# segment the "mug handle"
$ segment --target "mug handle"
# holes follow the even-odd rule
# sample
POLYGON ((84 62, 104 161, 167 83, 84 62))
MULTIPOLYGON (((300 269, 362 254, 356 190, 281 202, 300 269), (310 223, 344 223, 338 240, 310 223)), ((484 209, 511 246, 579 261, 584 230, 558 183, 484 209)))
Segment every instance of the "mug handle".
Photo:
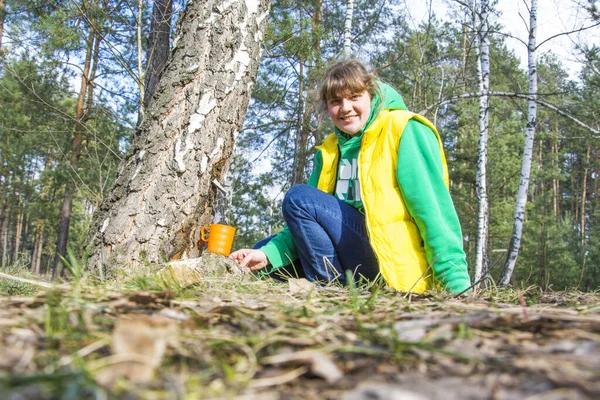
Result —
POLYGON ((208 238, 206 237, 206 233, 209 228, 208 226, 202 226, 201 229, 201 240, 205 242, 208 242, 208 238))

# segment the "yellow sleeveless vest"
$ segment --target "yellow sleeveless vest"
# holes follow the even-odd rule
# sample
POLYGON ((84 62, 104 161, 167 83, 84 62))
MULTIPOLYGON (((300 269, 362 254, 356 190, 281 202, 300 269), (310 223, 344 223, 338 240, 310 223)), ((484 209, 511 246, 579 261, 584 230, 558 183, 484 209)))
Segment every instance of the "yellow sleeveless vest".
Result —
MULTIPOLYGON (((404 129, 410 119, 415 119, 427 126, 436 134, 440 148, 443 168, 443 178, 448 188, 449 180, 446 161, 440 137, 435 127, 426 118, 414 113, 400 110, 390 111, 384 110, 364 133, 358 159, 358 168, 362 200, 365 213, 367 230, 371 245, 378 259, 380 270, 388 285, 398 290, 421 293, 431 286, 433 273, 428 264, 419 230, 407 209, 398 184, 396 173, 400 140, 404 129)), ((333 194, 336 182, 338 163, 338 137, 333 133, 326 137, 322 145, 316 148, 321 150, 323 164, 318 183, 318 189, 333 194)))

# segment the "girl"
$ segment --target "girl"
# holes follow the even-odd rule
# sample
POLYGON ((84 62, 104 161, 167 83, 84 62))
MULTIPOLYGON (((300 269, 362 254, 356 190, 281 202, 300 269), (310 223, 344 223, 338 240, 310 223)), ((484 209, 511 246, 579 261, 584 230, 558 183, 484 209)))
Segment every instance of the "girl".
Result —
POLYGON ((448 190, 448 171, 440 138, 434 126, 422 116, 409 112, 399 94, 389 86, 381 82, 357 60, 346 60, 333 65, 326 73, 320 91, 320 104, 334 122, 335 129, 317 149, 313 170, 307 185, 295 185, 287 192, 282 206, 286 227, 259 249, 241 249, 229 255, 237 263, 254 271, 269 267, 271 272, 299 259, 307 280, 321 282, 337 281, 345 285, 347 270, 371 280, 381 273, 389 286, 401 291, 423 292, 436 282, 451 293, 459 293, 469 288, 470 284, 459 221, 448 190))

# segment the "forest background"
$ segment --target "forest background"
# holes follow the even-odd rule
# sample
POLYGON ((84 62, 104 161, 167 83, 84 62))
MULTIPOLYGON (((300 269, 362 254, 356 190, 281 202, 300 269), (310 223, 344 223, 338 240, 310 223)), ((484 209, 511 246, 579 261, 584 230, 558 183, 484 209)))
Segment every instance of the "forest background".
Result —
MULTIPOLYGON (((164 52, 175 39, 177 14, 186 7, 182 1, 40 0, 0 0, 0 252, 3 271, 26 270, 36 274, 60 275, 68 248, 73 259, 86 259, 85 244, 93 214, 107 194, 144 114, 145 101, 164 63, 153 64, 164 52)), ((600 244, 595 239, 600 228, 598 136, 599 122, 600 55, 594 41, 583 41, 578 33, 593 35, 598 24, 598 1, 589 0, 561 0, 540 4, 540 12, 559 3, 578 13, 575 21, 561 32, 572 44, 569 69, 553 49, 554 37, 543 47, 537 63, 538 98, 547 105, 538 109, 523 235, 514 277, 525 285, 535 284, 542 288, 594 290, 600 286, 600 244)), ((307 180, 315 147, 332 128, 316 111, 316 88, 325 66, 343 55, 347 2, 318 0, 304 2, 277 0, 272 4, 261 64, 244 127, 237 138, 236 149, 225 185, 232 197, 220 199, 219 217, 238 228, 235 247, 246 247, 281 228, 280 202, 289 185, 307 180)), ((425 18, 415 21, 405 1, 355 1, 351 35, 351 54, 376 68, 382 79, 398 89, 410 110, 423 113, 438 126, 443 139, 451 175, 451 190, 462 224, 469 264, 477 264, 477 239, 480 235, 478 162, 481 158, 478 47, 481 31, 470 3, 458 1, 427 2, 425 18), (435 15, 443 3, 447 15, 435 15)), ((483 264, 494 278, 499 277, 511 241, 527 125, 529 72, 515 53, 512 34, 503 24, 497 1, 489 3, 489 89, 497 94, 490 97, 486 196, 490 204, 483 264)), ((525 3, 502 0, 522 4, 522 24, 530 24, 525 3)), ((528 37, 520 38, 525 49, 528 37)))

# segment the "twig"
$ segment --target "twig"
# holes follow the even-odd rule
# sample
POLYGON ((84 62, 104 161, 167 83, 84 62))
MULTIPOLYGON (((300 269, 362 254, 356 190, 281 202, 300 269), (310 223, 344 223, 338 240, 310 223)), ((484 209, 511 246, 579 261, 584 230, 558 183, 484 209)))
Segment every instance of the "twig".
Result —
POLYGON ((281 375, 269 378, 258 379, 251 381, 248 385, 248 387, 253 388, 258 388, 281 385, 291 381, 303 375, 308 371, 308 367, 304 366, 298 368, 281 375))
POLYGON ((330 283, 341 276, 341 274, 329 260, 326 256, 323 256, 324 268, 327 275, 328 283, 330 283), (332 280, 329 275, 328 266, 328 265, 331 267, 332 273, 335 273, 335 275, 332 280))
POLYGON ((106 346, 110 343, 110 338, 103 338, 79 350, 75 354, 66 356, 60 359, 58 363, 59 366, 64 367, 72 363, 75 357, 79 357, 81 358, 93 353, 102 348, 106 346))
POLYGON ((49 283, 43 281, 35 280, 9 275, 4 273, 0 273, 0 277, 5 279, 19 282, 41 287, 48 289, 60 289, 65 290, 70 288, 70 285, 57 285, 49 283))

